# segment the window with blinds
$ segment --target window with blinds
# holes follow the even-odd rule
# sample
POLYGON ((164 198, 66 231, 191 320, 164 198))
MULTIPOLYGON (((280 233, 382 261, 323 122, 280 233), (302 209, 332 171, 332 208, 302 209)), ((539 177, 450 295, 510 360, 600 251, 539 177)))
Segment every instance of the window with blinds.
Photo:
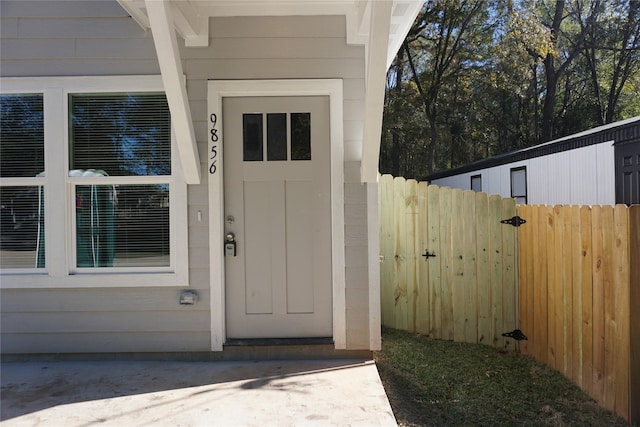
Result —
POLYGON ((0 98, 0 176, 2 180, 0 187, 0 269, 27 268, 41 268, 45 267, 44 250, 44 205, 43 200, 45 188, 43 94, 2 94, 0 98))
POLYGON ((115 267, 170 267, 170 195, 172 179, 171 174, 171 128, 170 115, 165 95, 161 93, 98 93, 98 94, 69 94, 69 181, 74 184, 75 216, 75 248, 76 268, 115 267))

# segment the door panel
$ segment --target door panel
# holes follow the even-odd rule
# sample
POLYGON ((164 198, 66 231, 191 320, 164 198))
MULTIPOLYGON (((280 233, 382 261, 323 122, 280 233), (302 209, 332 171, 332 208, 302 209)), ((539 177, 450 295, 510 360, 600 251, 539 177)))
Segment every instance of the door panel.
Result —
POLYGON ((312 313, 314 305, 313 292, 313 247, 308 244, 313 238, 312 230, 309 226, 309 218, 312 218, 312 184, 307 181, 292 181, 286 183, 286 219, 287 283, 287 313, 312 313))
POLYGON ((252 98, 227 98, 223 100, 225 162, 224 167, 226 232, 236 234, 236 256, 225 256, 226 280, 226 316, 227 338, 242 338, 330 337, 332 333, 332 314, 330 188, 329 97, 256 97, 252 98))

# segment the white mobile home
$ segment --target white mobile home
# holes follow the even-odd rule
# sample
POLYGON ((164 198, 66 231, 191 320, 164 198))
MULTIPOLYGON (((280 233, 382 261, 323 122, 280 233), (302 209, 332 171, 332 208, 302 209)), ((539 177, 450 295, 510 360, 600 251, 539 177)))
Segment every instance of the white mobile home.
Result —
POLYGON ((633 204, 640 203, 640 116, 606 125, 528 148, 481 160, 470 164, 433 174, 424 179, 433 184, 463 189, 469 189, 516 198, 518 203, 541 204, 566 204, 611 205, 618 203, 633 204))
POLYGON ((0 94, 2 120, 0 269, 2 353, 229 352, 231 344, 322 343, 333 351, 368 351, 380 348, 377 168, 386 71, 423 2, 419 0, 308 0, 294 1, 214 0, 1 1, 0 94))

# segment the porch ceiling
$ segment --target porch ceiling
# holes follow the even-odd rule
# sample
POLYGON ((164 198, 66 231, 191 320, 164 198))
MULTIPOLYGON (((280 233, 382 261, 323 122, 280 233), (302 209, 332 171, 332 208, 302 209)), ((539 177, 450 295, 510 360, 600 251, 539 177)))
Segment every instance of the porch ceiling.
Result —
MULTIPOLYGON (((185 83, 179 74, 183 73, 177 44, 175 51, 161 53, 171 39, 175 42, 175 32, 170 30, 171 22, 179 35, 184 38, 186 47, 201 47, 208 46, 210 17, 259 16, 345 15, 347 27, 347 44, 365 45, 366 65, 366 105, 361 177, 363 182, 375 182, 377 178, 378 157, 386 72, 402 43, 424 0, 162 0, 117 0, 121 5, 144 30, 151 27, 156 45, 164 48, 157 51, 165 86, 184 87, 185 83)), ((199 175, 188 170, 198 166, 198 157, 192 130, 186 134, 193 140, 178 142, 188 182, 199 182, 199 175)), ((182 120, 190 119, 186 89, 167 95, 173 115, 182 110, 182 120)), ((182 123, 183 130, 188 123, 182 123)))

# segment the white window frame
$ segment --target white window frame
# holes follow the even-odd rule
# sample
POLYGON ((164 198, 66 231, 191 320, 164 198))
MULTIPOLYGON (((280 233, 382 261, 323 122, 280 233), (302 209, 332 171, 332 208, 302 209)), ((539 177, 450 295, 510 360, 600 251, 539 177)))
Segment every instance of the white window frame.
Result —
POLYGON ((0 90, 1 94, 20 93, 42 93, 44 97, 44 134, 46 176, 41 181, 30 178, 2 178, 2 186, 14 184, 45 185, 44 211, 45 215, 45 269, 2 269, 0 288, 78 288, 188 286, 188 255, 187 190, 172 127, 172 176, 153 176, 131 179, 127 177, 109 177, 109 184, 141 184, 170 183, 170 267, 125 267, 75 268, 75 212, 73 200, 76 185, 102 183, 98 177, 69 177, 69 134, 68 95, 76 93, 164 92, 161 76, 103 76, 97 77, 0 78, 0 90))

